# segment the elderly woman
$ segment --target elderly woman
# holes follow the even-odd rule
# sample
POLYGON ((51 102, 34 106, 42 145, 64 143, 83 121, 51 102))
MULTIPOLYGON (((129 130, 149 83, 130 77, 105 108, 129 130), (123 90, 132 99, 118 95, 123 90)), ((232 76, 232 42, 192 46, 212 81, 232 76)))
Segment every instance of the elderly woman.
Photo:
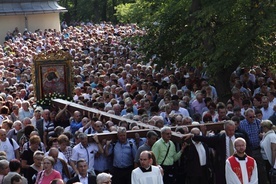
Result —
POLYGON ((98 184, 111 184, 111 181, 112 175, 111 175, 107 173, 103 173, 105 172, 98 174, 96 179, 97 183, 98 184))
POLYGON ((272 167, 275 167, 276 149, 276 135, 273 129, 273 125, 271 121, 269 120, 264 120, 261 122, 261 126, 264 133, 263 138, 260 144, 261 148, 261 152, 263 160, 266 162, 266 166, 267 172, 268 173, 272 167))
POLYGON ((0 183, 2 183, 4 177, 8 174, 10 170, 9 169, 9 161, 5 160, 0 160, 0 183))
POLYGON ((26 169, 30 167, 30 165, 32 165, 34 163, 33 156, 35 152, 39 149, 39 147, 41 140, 39 136, 35 135, 30 138, 30 143, 28 148, 27 149, 26 151, 25 149, 21 155, 21 159, 22 169, 24 170, 22 170, 25 175, 27 171, 28 170, 26 169))
POLYGON ((36 182, 35 184, 50 184, 52 180, 57 179, 62 179, 61 174, 53 168, 53 166, 55 162, 54 158, 50 156, 45 156, 43 159, 43 164, 44 170, 38 173, 37 177, 36 182))
POLYGON ((35 151, 33 155, 33 159, 34 163, 28 168, 27 169, 26 175, 24 175, 28 181, 28 184, 34 184, 36 180, 37 174, 41 171, 43 170, 43 166, 42 163, 44 156, 44 152, 37 150, 39 151, 35 151))
POLYGON ((58 140, 59 150, 59 151, 63 153, 67 160, 69 161, 72 155, 72 147, 68 145, 70 145, 70 141, 68 137, 65 135, 63 134, 59 136, 57 140, 58 140))

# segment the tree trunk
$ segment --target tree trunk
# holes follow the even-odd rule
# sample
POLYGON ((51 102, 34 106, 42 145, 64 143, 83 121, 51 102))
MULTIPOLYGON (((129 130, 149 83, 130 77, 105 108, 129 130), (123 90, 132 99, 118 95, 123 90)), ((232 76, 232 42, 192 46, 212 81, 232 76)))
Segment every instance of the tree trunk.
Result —
POLYGON ((218 101, 226 103, 230 98, 231 96, 230 81, 230 77, 233 72, 233 70, 229 69, 225 70, 220 70, 217 74, 214 79, 215 85, 218 95, 219 98, 218 101))

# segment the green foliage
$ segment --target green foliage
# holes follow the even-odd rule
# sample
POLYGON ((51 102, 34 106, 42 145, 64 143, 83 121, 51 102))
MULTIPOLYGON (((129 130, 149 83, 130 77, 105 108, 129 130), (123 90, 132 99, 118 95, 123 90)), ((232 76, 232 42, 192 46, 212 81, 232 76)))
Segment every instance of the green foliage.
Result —
MULTIPOLYGON (((135 4, 133 3, 128 3, 126 4, 121 4, 115 7, 117 13, 114 15, 116 15, 118 20, 119 20, 119 22, 125 23, 129 23, 131 21, 132 13, 133 8, 131 7, 135 4)), ((133 22, 133 19, 132 20, 133 22)))
MULTIPOLYGON (((68 22, 73 21, 92 21, 96 23, 98 23, 101 21, 108 21, 117 22, 117 19, 115 15, 116 13, 115 7, 118 5, 119 7, 126 4, 130 3, 130 4, 135 2, 135 0, 59 0, 59 4, 64 7, 69 11, 66 13, 61 15, 62 20, 66 19, 68 22)), ((125 14, 124 13, 123 10, 121 13, 125 14)), ((130 13, 132 12, 128 12, 126 13, 130 13)), ((123 9, 126 10, 128 9, 123 9)))
POLYGON ((65 7, 68 11, 68 13, 63 14, 61 17, 62 20, 65 19, 69 22, 72 21, 92 21, 98 23, 101 21, 116 21, 116 18, 114 14, 115 12, 115 7, 118 3, 122 3, 121 1, 117 0, 60 0, 59 3, 60 5, 65 7))
POLYGON ((231 70, 229 73, 233 71, 238 65, 250 65, 264 63, 275 63, 275 45, 272 41, 275 37, 275 26, 276 14, 274 1, 266 1, 258 3, 257 1, 243 0, 227 1, 229 0, 195 0, 191 1, 185 0, 170 0, 166 1, 154 0, 137 0, 135 4, 127 5, 118 7, 117 14, 121 21, 132 22, 138 22, 140 26, 147 28, 147 35, 138 39, 142 50, 147 54, 149 58, 154 54, 157 54, 158 60, 160 66, 166 66, 170 63, 174 63, 181 65, 188 63, 195 66, 201 66, 203 62, 207 64, 207 69, 211 75, 215 75, 221 70, 231 70))

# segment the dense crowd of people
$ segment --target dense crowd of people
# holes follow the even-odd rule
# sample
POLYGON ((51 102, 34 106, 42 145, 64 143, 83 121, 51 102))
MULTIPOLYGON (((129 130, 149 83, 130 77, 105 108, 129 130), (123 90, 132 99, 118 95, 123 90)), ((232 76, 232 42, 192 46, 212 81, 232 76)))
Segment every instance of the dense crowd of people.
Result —
POLYGON ((226 103, 222 102, 214 86, 209 83, 208 76, 204 70, 187 65, 163 67, 154 64, 155 57, 147 61, 145 56, 138 51, 139 44, 132 43, 129 38, 145 34, 145 31, 134 24, 124 25, 114 25, 104 22, 100 24, 84 23, 69 27, 64 21, 60 32, 52 29, 20 32, 17 28, 6 36, 4 44, 0 46, 0 154, 0 182, 9 183, 19 182, 32 184, 65 183, 88 183, 107 184, 111 182, 115 184, 162 183, 168 184, 177 183, 214 183, 221 184, 232 181, 249 181, 251 177, 253 182, 264 184, 273 179, 269 173, 275 167, 276 149, 276 137, 273 127, 276 123, 275 74, 266 66, 238 67, 229 80, 232 96, 226 103), (66 105, 63 109, 46 108, 36 103, 32 78, 32 66, 34 56, 42 52, 50 53, 63 50, 72 56, 74 80, 73 102, 122 117, 158 127, 161 131, 160 139, 155 131, 149 130, 146 137, 128 138, 127 130, 136 130, 140 127, 136 123, 128 124, 125 120, 118 123, 101 118, 100 114, 84 116, 80 111, 69 112, 66 105), (255 173, 247 178, 236 177, 242 173, 235 170, 230 177, 225 177, 231 168, 232 162, 236 164, 235 158, 242 160, 243 154, 255 170, 240 171, 245 175, 255 173), (225 122, 225 130, 221 132, 207 131, 197 124, 225 122), (181 134, 189 134, 183 144, 171 142, 171 127, 176 127, 176 131, 181 134), (99 133, 117 132, 118 141, 98 139, 99 133), (187 125, 195 125, 190 131, 187 125))

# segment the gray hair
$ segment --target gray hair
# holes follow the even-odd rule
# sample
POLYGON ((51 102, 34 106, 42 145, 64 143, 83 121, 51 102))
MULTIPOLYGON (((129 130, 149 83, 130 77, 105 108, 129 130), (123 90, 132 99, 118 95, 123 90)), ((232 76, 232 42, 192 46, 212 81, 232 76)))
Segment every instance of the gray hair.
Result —
POLYGON ((118 127, 117 130, 118 135, 120 133, 126 133, 126 128, 124 127, 118 127))
POLYGON ((224 129, 226 129, 226 127, 231 126, 235 126, 235 122, 231 120, 228 120, 224 122, 224 129))
POLYGON ((167 130, 171 130, 171 128, 167 126, 165 126, 161 128, 161 133, 163 133, 167 131, 167 130))
POLYGON ((273 123, 269 120, 264 120, 261 122, 261 126, 264 127, 269 128, 267 129, 271 130, 273 126, 273 123))
POLYGON ((108 179, 111 179, 112 177, 112 175, 107 173, 102 173, 98 174, 96 179, 97 183, 98 184, 100 184, 104 182, 108 179))
POLYGON ((79 133, 78 137, 79 139, 83 139, 87 138, 87 134, 83 133, 79 133))
POLYGON ((7 160, 0 160, 0 170, 4 170, 6 166, 9 166, 9 161, 7 160))
POLYGON ((22 127, 22 122, 20 120, 16 120, 15 122, 14 120, 13 127, 17 125, 21 125, 22 127))
POLYGON ((249 112, 254 112, 255 113, 254 109, 250 108, 248 108, 244 113, 245 116, 248 115, 249 112))

